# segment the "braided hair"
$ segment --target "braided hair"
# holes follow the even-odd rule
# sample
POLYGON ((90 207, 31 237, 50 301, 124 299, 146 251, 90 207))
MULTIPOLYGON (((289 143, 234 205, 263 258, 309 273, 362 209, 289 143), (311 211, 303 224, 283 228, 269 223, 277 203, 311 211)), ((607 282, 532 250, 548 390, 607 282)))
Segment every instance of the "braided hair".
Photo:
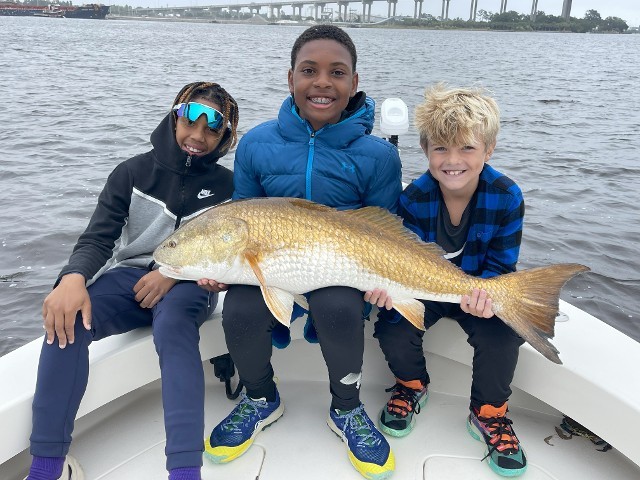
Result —
POLYGON ((225 152, 236 145, 237 141, 237 128, 239 117, 239 110, 235 100, 223 87, 216 83, 208 82, 193 82, 184 86, 177 95, 172 106, 182 103, 186 103, 195 98, 200 98, 208 100, 221 106, 225 125, 230 123, 230 135, 226 135, 223 138, 224 143, 217 148, 225 152))

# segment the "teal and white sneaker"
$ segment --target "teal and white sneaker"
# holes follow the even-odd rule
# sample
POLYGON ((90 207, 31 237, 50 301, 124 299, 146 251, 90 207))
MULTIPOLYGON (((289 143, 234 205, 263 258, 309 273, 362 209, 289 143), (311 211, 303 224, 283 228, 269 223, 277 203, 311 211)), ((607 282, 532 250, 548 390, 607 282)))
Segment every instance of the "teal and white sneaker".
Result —
POLYGON ((384 437, 377 429, 366 413, 362 404, 357 408, 347 411, 331 410, 327 421, 328 425, 342 440, 346 444, 349 458, 352 464, 361 475, 370 480, 381 480, 390 478, 395 469, 395 459, 388 443, 384 437))
POLYGON ((486 442, 487 450, 486 455, 482 460, 487 459, 490 467, 493 471, 502 476, 511 477, 519 476, 526 471, 527 465, 526 456, 513 429, 511 420, 506 417, 507 409, 506 401, 501 407, 495 407, 491 405, 483 405, 478 411, 472 407, 467 422, 467 429, 474 439, 486 442))
POLYGON ((396 437, 403 437, 409 434, 414 428, 416 421, 415 415, 419 414, 422 407, 426 404, 428 397, 428 385, 424 385, 420 380, 404 381, 396 378, 396 385, 384 391, 393 392, 389 400, 380 413, 379 418, 379 424, 380 430, 389 435, 396 437))
POLYGON ((204 456, 215 463, 228 463, 245 453, 252 444, 258 433, 281 417, 284 411, 284 406, 276 389, 276 400, 268 403, 265 398, 253 399, 242 393, 241 400, 227 417, 214 428, 209 439, 205 441, 205 447, 204 456))

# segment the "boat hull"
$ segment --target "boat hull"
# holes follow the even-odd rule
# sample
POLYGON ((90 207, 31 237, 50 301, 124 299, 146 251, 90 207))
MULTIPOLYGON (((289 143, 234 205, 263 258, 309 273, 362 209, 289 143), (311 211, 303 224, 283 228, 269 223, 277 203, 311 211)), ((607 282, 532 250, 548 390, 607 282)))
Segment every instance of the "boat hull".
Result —
MULTIPOLYGON (((161 386, 151 336, 131 331, 127 342, 115 337, 93 343, 92 376, 75 429, 72 453, 82 462, 87 478, 103 480, 166 478, 164 448, 166 444, 162 420, 161 386), (140 386, 98 408, 98 388, 103 396, 111 396, 120 379, 113 378, 115 370, 123 372, 122 365, 139 380, 140 386), (110 353, 95 348, 110 340, 115 341, 110 353), (137 371, 146 364, 155 366, 156 373, 137 371), (114 355, 125 355, 134 360, 112 362, 114 355), (114 381, 107 385, 107 377, 114 381)), ((287 349, 275 351, 272 361, 279 378, 278 386, 285 405, 285 415, 275 424, 263 432, 245 455, 227 465, 215 465, 206 460, 201 474, 204 480, 231 478, 235 480, 285 480, 362 479, 350 464, 343 444, 326 425, 330 397, 325 365, 319 347, 303 340, 303 322, 297 320, 292 326, 293 341, 287 349)), ((461 329, 451 321, 443 320, 433 327, 425 346, 432 384, 429 401, 419 416, 415 429, 408 438, 387 438, 396 456, 396 471, 393 478, 408 480, 473 478, 480 480, 496 480, 496 476, 482 459, 486 448, 468 435, 465 426, 469 397, 471 350, 461 329)), ((562 421, 562 413, 514 384, 510 407, 513 423, 531 461, 526 477, 537 480, 561 480, 573 478, 614 478, 618 480, 635 480, 640 477, 640 468, 616 449, 598 453, 598 447, 582 436, 566 440, 559 436, 556 429, 562 421)), ((369 414, 374 418, 390 395, 383 390, 394 382, 377 342, 372 336, 372 322, 366 322, 364 366, 361 398, 369 414)), ((206 393, 205 422, 206 433, 230 411, 234 403, 226 398, 224 385, 214 376, 212 367, 205 358, 206 393)), ((207 357, 225 352, 219 311, 202 329, 201 355, 207 357)), ((22 480, 30 462, 29 451, 25 451, 0 466, 0 477, 4 480, 22 480)), ((531 377, 531 357, 539 357, 543 368, 562 369, 567 367, 551 364, 526 345, 522 352, 527 354, 516 384, 523 384, 522 377, 531 377)), ((637 426, 637 416, 630 416, 624 428, 637 426)))

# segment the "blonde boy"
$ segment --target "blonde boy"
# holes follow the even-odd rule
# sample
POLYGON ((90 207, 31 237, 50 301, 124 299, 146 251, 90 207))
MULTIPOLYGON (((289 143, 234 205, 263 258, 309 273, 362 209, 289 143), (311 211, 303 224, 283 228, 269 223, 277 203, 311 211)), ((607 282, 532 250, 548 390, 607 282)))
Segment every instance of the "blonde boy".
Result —
MULTIPOLYGON (((479 89, 452 88, 439 84, 426 90, 424 102, 416 108, 415 123, 420 135, 421 146, 428 160, 428 171, 408 186, 400 196, 398 212, 407 226, 425 241, 438 243, 445 251, 448 259, 469 274, 485 278, 515 271, 522 235, 524 204, 521 190, 513 181, 487 164, 494 150, 499 129, 499 110, 495 101, 479 89)), ((491 312, 491 300, 484 291, 475 290, 458 304, 425 301, 425 325, 427 329, 443 317, 454 318, 468 335, 468 342, 474 349, 473 372, 467 429, 474 438, 487 443, 486 457, 493 471, 506 476, 518 476, 526 470, 526 458, 507 416, 507 401, 522 339, 491 312)), ((423 333, 405 320, 394 310, 382 310, 375 327, 375 335, 396 378, 391 397, 378 418, 380 429, 390 435, 400 437, 410 433, 415 423, 415 416, 427 402, 429 378, 422 346, 423 333)), ((372 303, 379 299, 376 291, 372 303)))

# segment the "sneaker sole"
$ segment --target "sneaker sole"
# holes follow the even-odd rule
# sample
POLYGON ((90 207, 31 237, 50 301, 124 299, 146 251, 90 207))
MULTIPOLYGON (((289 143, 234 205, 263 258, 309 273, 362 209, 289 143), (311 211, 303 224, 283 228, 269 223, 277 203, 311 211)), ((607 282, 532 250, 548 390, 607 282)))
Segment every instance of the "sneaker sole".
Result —
POLYGON ((219 446, 221 447, 211 447, 209 438, 204 439, 204 449, 203 456, 215 464, 222 464, 230 462, 245 453, 253 443, 256 436, 262 431, 277 421, 284 414, 284 402, 281 401, 279 407, 270 414, 267 418, 262 421, 254 431, 251 437, 243 443, 235 447, 219 446))
MULTIPOLYGON (((377 419, 377 423, 380 430, 385 433, 389 435, 394 437, 399 438, 406 436, 411 433, 416 423, 416 414, 414 414, 410 423, 409 426, 402 430, 396 430, 386 426, 381 420, 386 407, 386 405, 380 412, 377 419)), ((427 403, 429 392, 418 402, 421 409, 427 403)))
POLYGON ((393 475, 395 468, 395 458, 393 453, 390 449, 388 461, 382 466, 358 460, 353 454, 349 448, 347 440, 341 431, 334 422, 330 415, 327 417, 327 424, 332 431, 338 436, 346 447, 349 459, 354 468, 364 477, 369 480, 387 480, 393 475))
POLYGON ((84 480, 85 476, 82 468, 80 464, 77 459, 70 455, 66 455, 65 467, 69 473, 69 477, 60 477, 64 479, 75 480, 84 480))
MULTIPOLYGON (((487 459, 490 468, 496 473, 502 476, 507 477, 516 477, 521 475, 527 470, 527 466, 520 469, 504 469, 495 464, 490 455, 487 459)), ((475 425, 468 416, 466 424, 467 424, 467 430, 472 437, 476 440, 483 443, 485 446, 485 455, 487 455, 489 450, 484 439, 483 435, 475 425)), ((524 448, 521 452, 525 453, 524 448)))

